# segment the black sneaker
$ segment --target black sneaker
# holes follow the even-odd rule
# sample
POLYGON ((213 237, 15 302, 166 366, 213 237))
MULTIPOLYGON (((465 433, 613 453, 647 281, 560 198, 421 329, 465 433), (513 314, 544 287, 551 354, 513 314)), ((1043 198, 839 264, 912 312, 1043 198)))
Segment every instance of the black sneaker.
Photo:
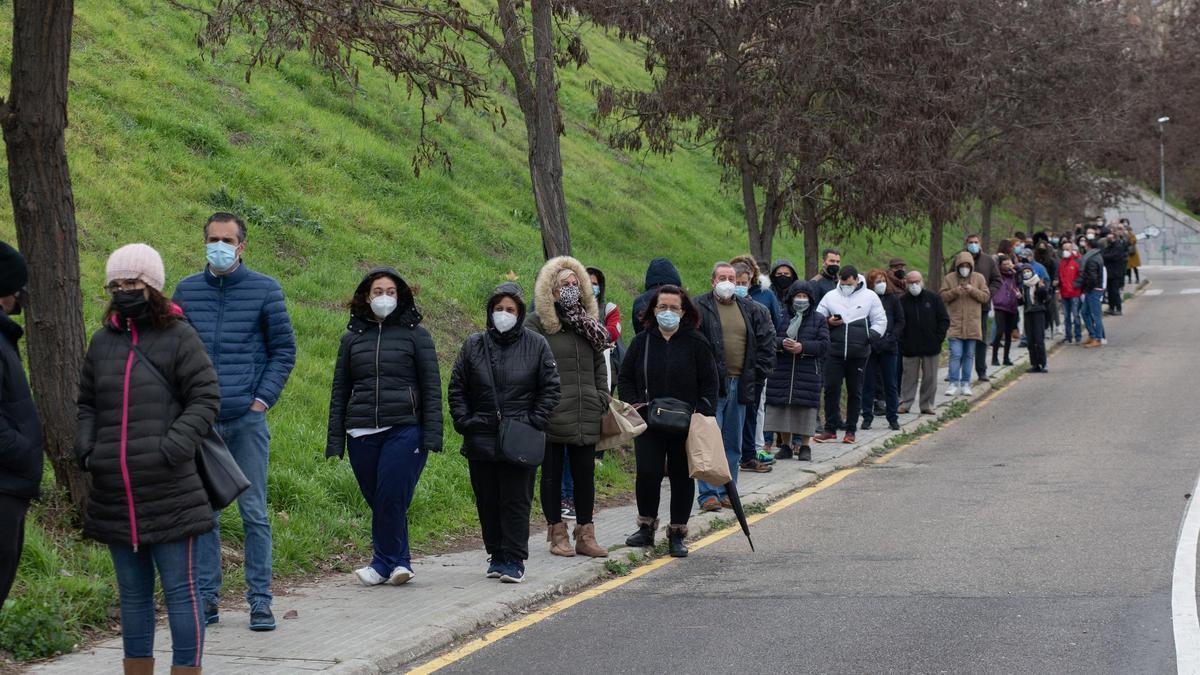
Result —
POLYGON ((781 445, 775 456, 775 460, 784 460, 793 458, 794 454, 791 445, 781 445))
POLYGON ((211 625, 219 623, 219 605, 214 601, 205 601, 204 606, 204 613, 206 625, 211 625))
POLYGON ((897 420, 890 420, 888 424, 890 429, 894 431, 898 431, 902 428, 897 420))
POLYGON ((577 517, 575 507, 572 500, 563 499, 561 503, 561 514, 563 519, 570 520, 575 520, 577 517))
POLYGON ((489 557, 489 565, 485 576, 490 579, 497 579, 501 577, 505 567, 506 563, 505 559, 499 555, 489 557))
POLYGON ((802 461, 811 461, 811 450, 810 446, 806 445, 802 445, 796 452, 795 456, 797 460, 802 461))
POLYGON ((253 631, 272 631, 276 629, 276 622, 269 605, 264 602, 260 602, 251 608, 249 629, 253 631))
POLYGON ((873 421, 873 417, 864 417, 862 423, 860 427, 863 430, 870 430, 873 421))

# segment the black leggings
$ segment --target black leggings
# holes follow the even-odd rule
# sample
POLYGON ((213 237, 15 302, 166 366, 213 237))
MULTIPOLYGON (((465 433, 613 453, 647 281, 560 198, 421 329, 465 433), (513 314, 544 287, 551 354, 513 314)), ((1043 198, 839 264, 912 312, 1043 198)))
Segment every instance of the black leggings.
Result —
POLYGON ((1045 341, 1046 312, 1032 312, 1026 311, 1025 316, 1025 331, 1031 366, 1044 368, 1047 364, 1045 341))
POLYGON ((564 448, 568 454, 571 474, 574 483, 577 523, 581 525, 590 524, 593 517, 595 490, 594 481, 595 461, 595 445, 571 445, 547 442, 544 461, 541 468, 540 491, 540 500, 548 524, 556 524, 562 521, 562 481, 564 448))
POLYGON ((653 519, 658 517, 664 468, 670 482, 670 524, 685 525, 689 518, 696 484, 689 476, 684 437, 675 438, 648 431, 635 439, 636 469, 636 480, 635 487, 638 512, 640 516, 653 519))
POLYGON ((0 607, 2 607, 14 582, 23 546, 25 514, 30 500, 0 494, 0 607))
POLYGON ((1017 328, 1018 314, 999 309, 995 309, 995 316, 996 330, 995 337, 992 343, 992 355, 993 361, 997 357, 999 345, 1003 343, 1004 351, 1004 358, 1006 361, 1010 360, 1010 354, 1012 339, 1012 332, 1017 328))

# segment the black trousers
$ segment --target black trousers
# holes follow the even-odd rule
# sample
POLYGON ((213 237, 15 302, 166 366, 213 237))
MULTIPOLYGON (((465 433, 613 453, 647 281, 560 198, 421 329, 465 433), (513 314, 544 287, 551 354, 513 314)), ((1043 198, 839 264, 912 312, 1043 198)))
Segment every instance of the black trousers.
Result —
POLYGON ((489 555, 514 560, 528 560, 529 521, 533 496, 533 486, 536 470, 501 461, 468 460, 468 465, 485 547, 489 555))
POLYGON ((572 445, 547 442, 544 461, 541 468, 540 489, 540 500, 548 524, 556 524, 562 521, 561 508, 563 463, 564 449, 568 455, 571 475, 574 484, 574 498, 578 525, 591 524, 594 507, 595 488, 594 484, 595 458, 595 445, 572 445))
MULTIPOLYGON (((974 363, 975 368, 978 379, 982 379, 986 378, 987 372, 987 345, 986 338, 988 334, 988 328, 989 304, 985 303, 982 307, 981 312, 981 333, 982 339, 975 341, 975 347, 976 351, 974 363)), ((965 378, 970 374, 965 373, 961 376, 965 378)))
POLYGON ((1107 294, 1108 303, 1110 311, 1122 311, 1122 295, 1124 283, 1124 274, 1113 275, 1111 271, 1108 273, 1107 294))
POLYGON ((0 495, 0 609, 7 598, 15 579, 23 547, 25 517, 29 500, 7 495, 0 495))
POLYGON ((685 525, 689 518, 696 483, 689 476, 684 437, 675 437, 648 430, 634 440, 636 461, 636 477, 635 486, 637 507, 639 515, 646 518, 657 518, 659 513, 661 484, 665 474, 670 479, 670 524, 685 525))
POLYGON ((862 403, 863 371, 868 358, 842 359, 839 355, 827 359, 825 363, 824 388, 825 432, 836 433, 842 422, 840 410, 841 387, 844 380, 846 385, 847 395, 846 428, 847 433, 856 433, 862 403))
POLYGON ((998 354, 998 348, 1002 343, 1004 350, 1004 361, 1010 360, 1010 354, 1012 339, 1012 332, 1017 328, 1018 314, 1004 310, 996 309, 995 312, 996 332, 995 337, 992 342, 992 356, 994 360, 998 354))
POLYGON ((1047 366, 1047 358, 1045 344, 1046 312, 1042 311, 1032 312, 1027 311, 1024 316, 1024 327, 1030 359, 1031 366, 1042 367, 1047 366))

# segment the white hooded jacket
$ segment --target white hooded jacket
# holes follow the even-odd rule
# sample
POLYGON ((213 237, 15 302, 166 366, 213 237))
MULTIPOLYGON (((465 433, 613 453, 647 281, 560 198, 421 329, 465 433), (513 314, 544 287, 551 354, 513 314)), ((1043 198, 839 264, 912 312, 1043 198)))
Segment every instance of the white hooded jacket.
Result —
POLYGON ((873 290, 866 287, 865 278, 859 274, 855 291, 847 297, 837 287, 824 295, 816 310, 827 318, 838 314, 847 325, 866 317, 868 329, 875 334, 876 340, 886 333, 888 323, 886 313, 878 296, 873 290))

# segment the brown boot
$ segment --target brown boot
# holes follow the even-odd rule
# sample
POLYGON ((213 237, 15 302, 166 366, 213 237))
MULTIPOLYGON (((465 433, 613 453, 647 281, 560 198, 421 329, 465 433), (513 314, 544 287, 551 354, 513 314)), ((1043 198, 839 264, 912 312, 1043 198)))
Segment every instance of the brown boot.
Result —
POLYGON ((125 658, 123 661, 123 669, 124 675, 153 675, 154 671, 155 659, 151 657, 143 658, 125 658))
POLYGON ((575 551, 580 555, 596 558, 601 558, 608 557, 608 551, 597 543, 595 536, 595 529, 594 522, 582 525, 577 525, 574 529, 575 551))
POLYGON ((173 675, 201 675, 202 670, 201 667, 182 666, 172 665, 170 673, 173 675))
POLYGON ((554 555, 565 557, 571 557, 575 556, 575 550, 571 547, 566 524, 560 521, 559 523, 551 524, 548 530, 547 539, 550 543, 550 552, 554 555))

